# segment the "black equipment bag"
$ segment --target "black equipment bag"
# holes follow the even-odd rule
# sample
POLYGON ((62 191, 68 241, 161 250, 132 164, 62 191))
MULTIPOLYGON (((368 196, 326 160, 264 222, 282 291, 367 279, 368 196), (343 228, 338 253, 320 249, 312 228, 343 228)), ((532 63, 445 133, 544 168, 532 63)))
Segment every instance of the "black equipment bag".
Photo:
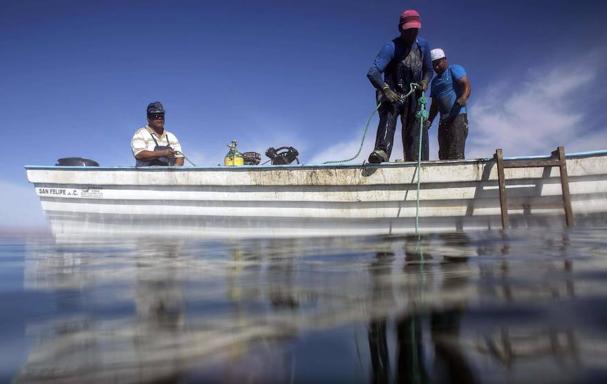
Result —
POLYGON ((296 160, 299 165, 298 157, 299 153, 294 147, 288 147, 280 147, 276 149, 272 147, 268 148, 266 152, 266 156, 270 158, 272 165, 286 165, 291 163, 296 160))

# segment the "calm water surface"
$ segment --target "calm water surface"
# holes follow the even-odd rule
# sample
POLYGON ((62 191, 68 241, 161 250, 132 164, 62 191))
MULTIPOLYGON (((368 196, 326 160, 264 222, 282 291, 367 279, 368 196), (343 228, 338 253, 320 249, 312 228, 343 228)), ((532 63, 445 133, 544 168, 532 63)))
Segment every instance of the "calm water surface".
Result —
POLYGON ((568 231, 535 230, 432 235, 422 237, 391 237, 215 241, 193 239, 149 238, 58 241, 41 235, 0 235, 0 382, 155 382, 180 383, 203 382, 264 383, 272 382, 453 383, 607 382, 607 231, 603 228, 568 231))

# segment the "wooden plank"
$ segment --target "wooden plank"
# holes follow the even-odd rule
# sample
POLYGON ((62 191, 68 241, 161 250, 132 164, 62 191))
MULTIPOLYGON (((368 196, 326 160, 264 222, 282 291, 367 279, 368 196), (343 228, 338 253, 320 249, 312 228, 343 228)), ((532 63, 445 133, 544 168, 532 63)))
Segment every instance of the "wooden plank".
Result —
POLYGON ((500 199, 501 216, 502 228, 507 229, 509 225, 508 219, 508 215, 507 198, 505 184, 504 165, 503 152, 501 148, 496 150, 495 157, 497 166, 498 176, 499 195, 500 199))
POLYGON ((503 167, 506 168, 519 168, 540 167, 553 167, 561 165, 557 159, 533 159, 531 160, 505 160, 503 167))
POLYGON ((568 176, 566 162, 565 151, 563 146, 557 147, 559 163, 561 182, 562 192, 562 196, 565 214, 566 224, 569 227, 574 226, 575 222, 572 210, 568 180, 568 176))

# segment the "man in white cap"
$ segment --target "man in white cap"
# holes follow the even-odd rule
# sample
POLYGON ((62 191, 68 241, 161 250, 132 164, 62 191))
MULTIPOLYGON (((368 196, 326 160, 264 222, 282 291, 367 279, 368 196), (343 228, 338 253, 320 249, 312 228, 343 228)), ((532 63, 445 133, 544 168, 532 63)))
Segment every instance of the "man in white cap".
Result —
POLYGON ((467 101, 471 93, 471 85, 465 70, 461 65, 449 65, 445 53, 441 48, 431 50, 432 65, 437 75, 433 78, 430 88, 431 103, 429 115, 429 120, 425 123, 428 129, 436 116, 440 111, 440 120, 438 133, 439 147, 439 160, 465 159, 465 141, 468 134, 467 101))

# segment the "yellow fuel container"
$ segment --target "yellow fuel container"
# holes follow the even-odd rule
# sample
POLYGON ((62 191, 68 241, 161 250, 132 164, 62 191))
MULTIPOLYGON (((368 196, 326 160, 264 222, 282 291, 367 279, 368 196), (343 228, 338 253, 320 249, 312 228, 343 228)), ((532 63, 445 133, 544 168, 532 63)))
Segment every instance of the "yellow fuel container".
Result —
POLYGON ((224 166, 240 166, 244 165, 244 160, 243 156, 237 149, 237 142, 233 139, 231 143, 232 144, 228 145, 229 151, 226 155, 224 159, 224 166))

